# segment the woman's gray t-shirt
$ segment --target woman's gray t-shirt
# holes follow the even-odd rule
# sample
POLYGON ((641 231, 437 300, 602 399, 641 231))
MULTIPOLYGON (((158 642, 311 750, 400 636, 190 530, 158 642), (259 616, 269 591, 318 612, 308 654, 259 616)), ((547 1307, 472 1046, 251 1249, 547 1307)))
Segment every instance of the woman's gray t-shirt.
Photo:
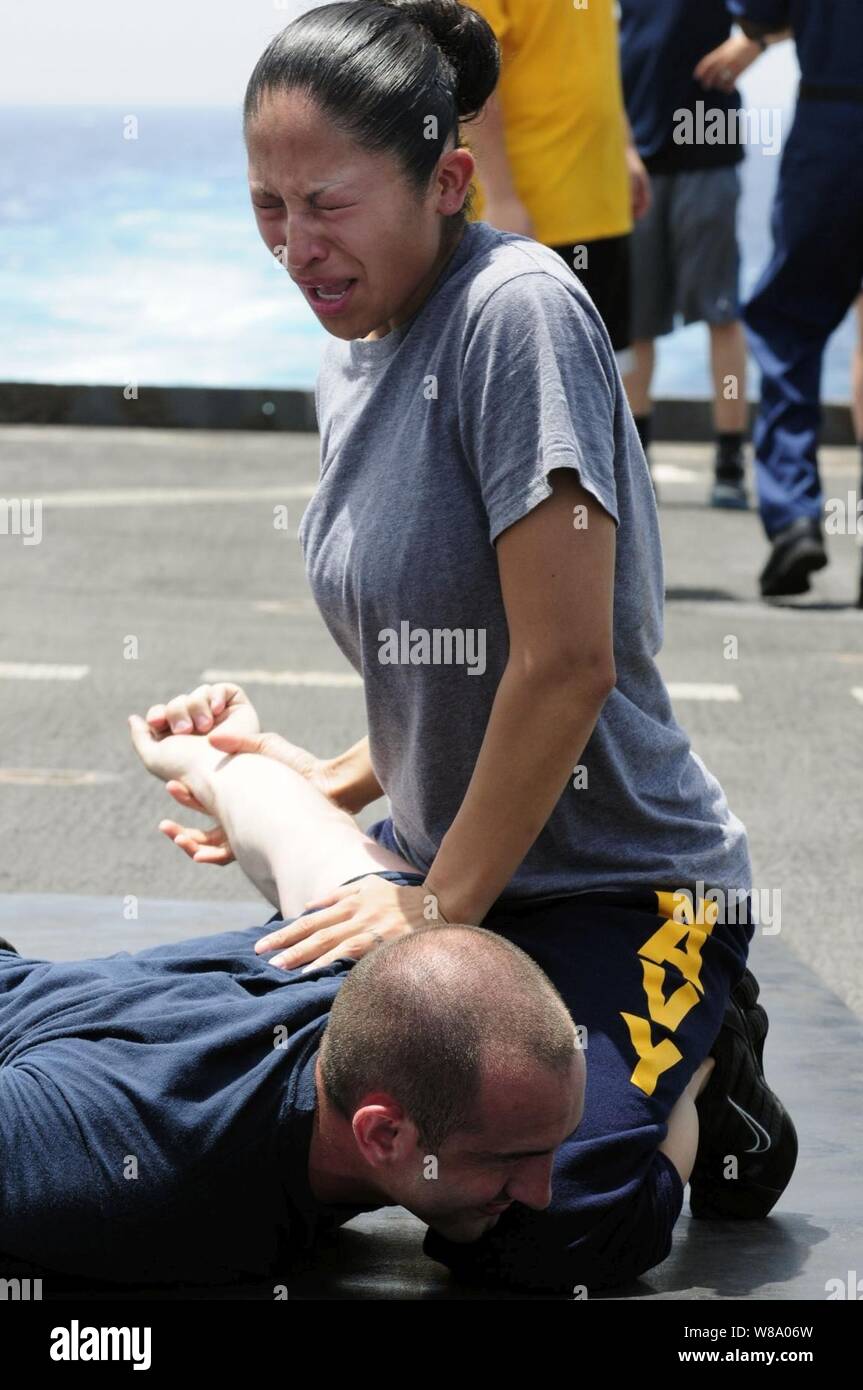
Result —
POLYGON ((677 722, 654 658, 662 645, 664 581, 660 534, 649 473, 606 330, 588 294, 557 253, 533 240, 473 221, 418 312, 378 340, 328 340, 315 391, 321 442, 321 477, 298 530, 311 589, 329 631, 364 683, 372 764, 391 806, 396 843, 408 861, 427 873, 466 794, 508 655, 508 631, 494 544, 498 535, 551 495, 550 470, 570 467, 617 524, 613 652, 618 678, 573 775, 540 834, 501 895, 522 897, 642 887, 672 890, 692 885, 749 891, 751 872, 745 828, 677 722))

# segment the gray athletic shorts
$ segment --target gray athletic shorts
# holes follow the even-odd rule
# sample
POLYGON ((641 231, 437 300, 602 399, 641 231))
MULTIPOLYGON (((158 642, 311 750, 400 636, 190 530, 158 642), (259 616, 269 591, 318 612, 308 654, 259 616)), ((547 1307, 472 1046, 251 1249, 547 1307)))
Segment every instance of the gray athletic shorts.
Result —
POLYGON ((649 213, 635 224, 631 246, 632 290, 632 341, 657 338, 674 330, 676 315, 681 315, 684 323, 724 324, 739 318, 739 254, 736 232, 736 216, 740 190, 739 166, 651 176, 653 201, 649 213))

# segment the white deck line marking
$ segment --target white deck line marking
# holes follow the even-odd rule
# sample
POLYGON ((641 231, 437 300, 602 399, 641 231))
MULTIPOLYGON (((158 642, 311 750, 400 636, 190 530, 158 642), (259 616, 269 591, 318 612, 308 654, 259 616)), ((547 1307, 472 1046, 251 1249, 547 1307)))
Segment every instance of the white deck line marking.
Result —
POLYGON ((241 685, 257 683, 261 684, 318 687, 362 687, 363 683, 361 677, 354 673, 342 673, 322 671, 273 671, 260 669, 238 670, 227 670, 208 668, 201 675, 201 680, 207 683, 218 681, 229 681, 241 685))
POLYGON ((89 674, 90 668, 85 665, 63 665, 59 664, 0 662, 0 678, 13 679, 46 680, 79 680, 89 674))
POLYGON ((667 688, 672 699, 732 702, 741 702, 741 696, 738 688, 732 684, 672 682, 667 684, 667 688))
POLYGON ((59 508, 93 508, 123 506, 178 505, 231 502, 239 504, 270 500, 279 501, 310 497, 316 488, 313 484, 245 488, 200 487, 176 488, 85 489, 43 493, 34 495, 44 506, 59 508))
POLYGON ((853 687, 851 690, 852 697, 862 704, 863 704, 863 687, 853 687))
POLYGON ((0 784, 9 785, 60 786, 80 786, 99 785, 121 780, 120 774, 94 771, 66 769, 10 768, 0 768, 0 784))
POLYGON ((709 481, 706 473, 674 464, 657 462, 652 465, 651 472, 656 481, 660 483, 696 483, 709 481))

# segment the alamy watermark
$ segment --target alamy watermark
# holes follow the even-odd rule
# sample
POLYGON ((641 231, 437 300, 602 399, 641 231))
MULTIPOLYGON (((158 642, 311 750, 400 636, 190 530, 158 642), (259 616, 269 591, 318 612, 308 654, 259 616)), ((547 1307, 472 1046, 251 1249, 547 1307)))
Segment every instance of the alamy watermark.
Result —
POLYGON ((482 675, 486 668, 486 629, 412 628, 408 620, 402 620, 398 631, 393 628, 381 629, 378 634, 379 645, 378 660, 382 664, 441 665, 467 665, 467 675, 482 675))
POLYGON ((9 535, 22 536, 24 545, 40 544, 42 537, 42 499, 16 498, 8 499, 0 497, 0 535, 9 535))
POLYGON ((782 137, 782 108, 739 108, 707 107, 704 101, 698 100, 694 109, 678 108, 673 115, 674 126, 673 139, 677 145, 761 145, 765 154, 773 156, 779 153, 782 137))
POLYGON ((685 924, 703 924, 706 920, 711 925, 722 924, 751 923, 756 927, 760 926, 764 936, 778 934, 781 929, 781 889, 732 888, 727 891, 717 888, 705 889, 704 881, 698 880, 695 885, 695 895, 690 888, 675 889, 672 896, 674 901, 673 920, 685 924), (705 909, 708 904, 716 904, 716 912, 705 909))

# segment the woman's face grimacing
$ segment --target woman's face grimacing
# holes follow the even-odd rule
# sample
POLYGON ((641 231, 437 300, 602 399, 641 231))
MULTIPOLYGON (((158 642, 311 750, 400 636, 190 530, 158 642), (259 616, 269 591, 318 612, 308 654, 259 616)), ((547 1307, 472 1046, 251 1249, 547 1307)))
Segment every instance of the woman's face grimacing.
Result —
POLYGON ((397 160, 388 154, 367 152, 335 128, 309 98, 296 91, 264 93, 258 114, 251 119, 246 130, 250 192, 261 237, 298 285, 326 329, 340 339, 380 338, 410 317, 424 301, 456 243, 442 244, 443 218, 460 211, 476 164, 467 149, 451 149, 442 155, 426 195, 419 196, 406 179, 397 160))

